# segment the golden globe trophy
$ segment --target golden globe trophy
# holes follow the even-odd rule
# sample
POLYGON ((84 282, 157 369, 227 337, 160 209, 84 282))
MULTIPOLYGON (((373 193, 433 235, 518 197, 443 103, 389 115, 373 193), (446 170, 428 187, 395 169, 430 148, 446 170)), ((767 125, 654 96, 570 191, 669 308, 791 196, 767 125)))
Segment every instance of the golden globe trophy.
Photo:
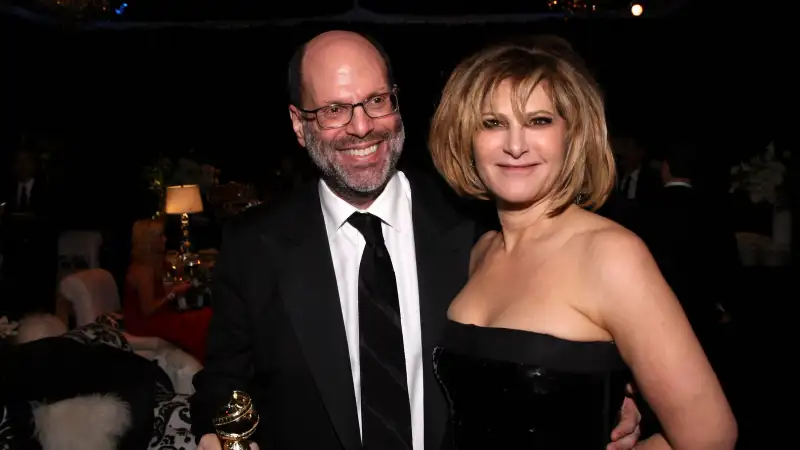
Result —
POLYGON ((217 436, 219 437, 223 445, 223 450, 249 450, 249 443, 248 438, 254 434, 259 423, 259 416, 253 406, 251 397, 247 393, 240 391, 233 391, 227 404, 221 407, 213 422, 217 436))

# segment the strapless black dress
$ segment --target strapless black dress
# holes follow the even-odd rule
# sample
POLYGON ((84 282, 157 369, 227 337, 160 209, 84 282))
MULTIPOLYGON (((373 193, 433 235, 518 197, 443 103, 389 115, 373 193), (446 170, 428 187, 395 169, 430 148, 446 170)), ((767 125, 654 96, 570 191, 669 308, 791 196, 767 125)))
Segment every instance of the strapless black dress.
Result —
POLYGON ((581 342, 565 340, 544 334, 517 330, 481 327, 449 321, 440 346, 435 349, 434 369, 450 404, 450 429, 443 447, 447 449, 468 450, 522 449, 531 450, 603 450, 610 440, 610 434, 618 421, 626 384, 630 379, 629 372, 613 342, 581 342))

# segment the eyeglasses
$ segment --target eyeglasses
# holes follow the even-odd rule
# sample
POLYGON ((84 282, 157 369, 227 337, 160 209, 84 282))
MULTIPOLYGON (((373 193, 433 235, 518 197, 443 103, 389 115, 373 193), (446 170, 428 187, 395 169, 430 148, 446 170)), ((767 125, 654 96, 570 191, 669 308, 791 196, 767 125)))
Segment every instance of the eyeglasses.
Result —
MULTIPOLYGON (((399 109, 399 105, 397 95, 397 88, 395 85, 391 92, 375 95, 361 102, 353 104, 333 104, 311 110, 306 110, 298 108, 301 112, 307 115, 314 115, 319 126, 324 129, 334 129, 343 127, 349 124, 352 120, 354 111, 358 107, 362 107, 367 116, 374 119, 385 117, 396 113, 399 109)), ((306 120, 310 120, 310 117, 305 117, 306 120)))

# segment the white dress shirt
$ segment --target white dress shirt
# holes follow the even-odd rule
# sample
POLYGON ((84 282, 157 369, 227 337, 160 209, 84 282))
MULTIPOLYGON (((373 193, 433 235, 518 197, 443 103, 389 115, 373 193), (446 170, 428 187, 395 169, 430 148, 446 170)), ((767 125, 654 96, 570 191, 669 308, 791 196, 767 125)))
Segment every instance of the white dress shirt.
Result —
POLYGON ((18 204, 20 203, 23 196, 23 192, 24 192, 28 205, 30 205, 31 199, 31 191, 36 179, 32 178, 25 182, 18 182, 17 203, 18 204))
MULTIPOLYGON (((412 215, 411 187, 405 175, 398 171, 389 182, 382 193, 366 211, 383 220, 382 229, 386 246, 391 258, 397 283, 406 365, 411 417, 413 450, 424 450, 424 438, 423 362, 422 357, 421 327, 416 259, 412 215)), ((346 221, 350 216, 359 210, 335 195, 324 182, 320 180, 319 187, 320 199, 335 272, 349 351, 359 424, 361 429, 361 407, 358 305, 358 282, 359 266, 366 241, 358 230, 346 221)))
POLYGON ((624 186, 625 192, 623 193, 626 199, 631 200, 636 199, 636 192, 638 181, 639 175, 641 171, 641 168, 638 168, 627 174, 624 178, 623 177, 622 186, 624 186))
POLYGON ((676 186, 680 186, 684 187, 693 188, 692 187, 691 183, 687 182, 679 181, 672 181, 664 184, 665 189, 666 188, 676 186))

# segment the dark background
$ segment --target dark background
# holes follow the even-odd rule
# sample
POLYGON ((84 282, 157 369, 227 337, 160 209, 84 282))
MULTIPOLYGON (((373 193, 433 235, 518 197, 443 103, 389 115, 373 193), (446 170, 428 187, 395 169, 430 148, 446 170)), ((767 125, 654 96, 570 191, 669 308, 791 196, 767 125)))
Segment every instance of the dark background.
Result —
MULTIPOLYGON (((56 161, 62 202, 80 210, 69 220, 83 222, 107 221, 113 215, 125 220, 151 212, 136 195, 141 165, 152 161, 160 153, 193 156, 223 169, 223 179, 254 181, 281 154, 303 155, 290 134, 285 91, 286 64, 295 47, 321 30, 347 28, 367 32, 382 41, 392 58, 401 92, 401 107, 408 134, 406 162, 426 164, 425 138, 429 119, 445 79, 459 59, 486 43, 511 35, 553 33, 567 38, 587 60, 605 90, 612 134, 631 134, 641 139, 656 157, 667 144, 683 139, 702 142, 709 180, 720 189, 727 189, 727 171, 741 156, 761 150, 783 130, 781 120, 787 107, 781 69, 789 29, 766 20, 760 11, 713 8, 714 2, 703 2, 705 8, 687 7, 665 18, 634 18, 611 20, 553 19, 514 24, 454 26, 326 23, 275 27, 263 22, 225 21, 227 17, 264 16, 256 7, 220 9, 219 2, 207 7, 186 8, 175 2, 162 3, 172 8, 147 9, 148 2, 132 3, 120 20, 86 23, 47 24, 8 14, 0 15, 0 91, 3 116, 0 145, 6 155, 23 134, 46 134, 66 144, 69 150, 56 161), (219 18, 215 23, 188 23, 188 19, 219 18)), ((387 2, 383 9, 419 10, 421 2, 387 2)), ((344 11, 352 4, 328 3, 329 12, 344 11)), ((322 14, 328 10, 305 6, 306 14, 322 14)), ((427 10, 436 15, 449 10, 447 5, 427 10)), ((289 4, 284 16, 301 14, 289 4)))
MULTIPOLYGON (((566 37, 589 63, 605 91, 611 135, 627 134, 639 138, 655 158, 675 141, 697 141, 703 150, 704 183, 721 194, 728 191, 730 165, 763 149, 774 139, 780 150, 794 151, 798 143, 789 120, 796 116, 792 39, 797 33, 786 2, 660 1, 661 5, 687 5, 661 17, 623 18, 629 2, 615 2, 622 12, 595 19, 533 17, 526 23, 514 16, 515 23, 488 25, 399 24, 401 18, 378 17, 373 24, 329 20, 307 25, 288 19, 346 12, 353 2, 279 2, 134 0, 120 17, 94 17, 94 23, 63 16, 50 22, 0 9, 0 158, 4 174, 12 151, 23 135, 48 136, 66 148, 49 163, 61 210, 59 227, 102 229, 108 253, 116 255, 105 267, 125 273, 132 221, 154 213, 153 199, 143 196, 141 168, 163 154, 189 157, 221 168, 223 181, 258 182, 282 154, 304 156, 291 135, 285 91, 286 65, 296 46, 321 31, 342 28, 367 32, 383 42, 394 63, 408 139, 404 159, 411 164, 428 165, 425 139, 429 120, 445 79, 459 59, 487 43, 507 36, 553 33, 566 37)), ((791 326, 774 320, 790 320, 787 308, 791 302, 767 304, 765 291, 784 285, 753 284, 754 301, 764 306, 741 315, 761 325, 746 325, 747 334, 736 345, 744 381, 761 403, 785 388, 774 380, 789 371, 766 371, 763 367, 781 363, 757 358, 781 342, 791 326)), ((464 11, 462 2, 434 1, 369 0, 360 3, 378 10, 395 10, 410 22, 409 14, 423 12, 431 16, 454 15, 454 23, 466 22, 465 14, 516 12, 502 2, 485 2, 464 11)), ((779 413, 758 402, 750 435, 757 442, 784 433, 779 413)), ((548 11, 544 1, 526 1, 526 13, 548 11)), ((800 197, 792 186, 794 217, 800 197)), ((654 3, 642 0, 647 14, 654 3)), ((788 170, 796 175, 799 166, 793 163, 788 170)))

